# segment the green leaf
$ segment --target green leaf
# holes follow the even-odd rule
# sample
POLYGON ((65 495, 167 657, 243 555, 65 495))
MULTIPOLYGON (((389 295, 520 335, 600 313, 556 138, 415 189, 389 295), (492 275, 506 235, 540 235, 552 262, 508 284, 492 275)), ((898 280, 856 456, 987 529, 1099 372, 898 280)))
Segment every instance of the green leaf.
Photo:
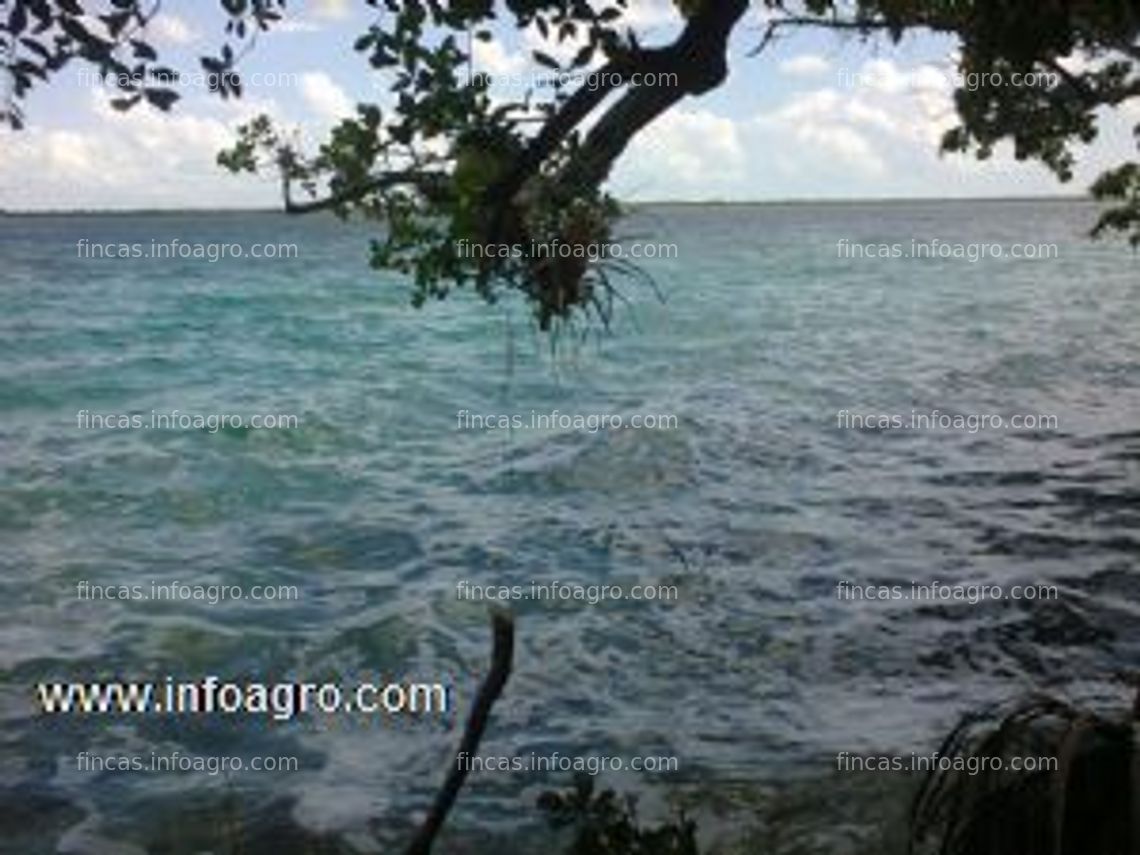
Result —
POLYGON ((576 66, 583 66, 589 63, 593 56, 595 49, 595 45, 589 44, 580 49, 574 60, 573 64, 576 66))
POLYGON ((26 8, 22 2, 16 2, 9 16, 7 25, 8 31, 11 36, 18 36, 22 33, 26 26, 27 22, 26 8))
POLYGON ((533 56, 534 60, 545 67, 555 70, 560 70, 561 66, 553 57, 541 51, 534 51, 533 56))
POLYGON ((114 110, 124 111, 138 104, 141 99, 140 94, 128 97, 111 99, 110 103, 114 110))
POLYGON ((139 40, 131 40, 130 43, 134 50, 134 54, 136 58, 152 61, 156 61, 158 58, 157 52, 148 44, 139 40))
POLYGON ((163 111, 168 111, 171 107, 180 97, 178 93, 168 89, 145 89, 144 94, 148 103, 163 111))

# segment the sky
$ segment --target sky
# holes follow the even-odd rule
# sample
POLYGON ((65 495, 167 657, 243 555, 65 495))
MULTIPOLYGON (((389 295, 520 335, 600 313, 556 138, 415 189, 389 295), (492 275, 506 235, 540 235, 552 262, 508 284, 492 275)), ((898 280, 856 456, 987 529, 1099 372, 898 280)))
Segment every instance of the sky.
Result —
MULTIPOLYGON (((928 35, 909 36, 899 45, 807 30, 791 33, 756 57, 749 55, 762 36, 765 20, 758 3, 731 41, 729 79, 718 91, 688 99, 653 123, 634 140, 611 175, 611 191, 624 200, 749 201, 890 198, 1046 196, 1082 192, 1100 170, 1137 154, 1130 130, 1140 119, 1140 104, 1132 103, 1106 119, 1100 140, 1081 150, 1076 180, 1063 186, 1038 163, 1017 163, 1006 148, 986 163, 961 155, 938 155, 938 139, 952 125, 953 41, 928 35)), ((386 102, 387 84, 351 46, 377 14, 360 0, 292 0, 286 20, 261 38, 240 64, 247 91, 241 100, 223 100, 205 91, 197 75, 199 55, 216 52, 223 40, 223 16, 215 0, 168 0, 150 28, 164 62, 189 75, 178 88, 183 97, 168 114, 144 105, 122 114, 108 106, 113 93, 81 65, 68 66, 51 84, 38 86, 24 104, 27 126, 23 131, 0 130, 0 208, 10 210, 236 208, 278 208, 279 187, 271 177, 232 176, 215 165, 216 152, 231 143, 236 125, 264 112, 314 144, 359 101, 386 102)), ((497 97, 518 96, 520 81, 538 70, 529 55, 543 44, 536 31, 521 32, 503 22, 490 43, 476 43, 474 69, 492 75, 497 97)), ((631 0, 629 22, 645 45, 668 42, 681 23, 669 0, 631 0)))

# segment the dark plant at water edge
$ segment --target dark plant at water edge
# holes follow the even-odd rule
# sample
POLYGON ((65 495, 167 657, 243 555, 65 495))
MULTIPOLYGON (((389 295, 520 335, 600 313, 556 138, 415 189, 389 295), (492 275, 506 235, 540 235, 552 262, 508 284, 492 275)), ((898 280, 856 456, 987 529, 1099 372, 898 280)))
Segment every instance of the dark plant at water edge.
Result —
POLYGON ((1140 695, 1135 708, 1117 717, 1108 717, 1041 695, 1004 710, 999 708, 967 715, 944 741, 938 754, 950 768, 931 771, 912 805, 910 852, 946 855, 1137 855, 1140 851, 1140 755, 1136 750, 1137 727, 1140 722, 1140 695), (1013 758, 1054 758, 1048 767, 1029 772, 1010 769, 1013 758))
POLYGON ((548 791, 539 796, 538 805, 553 829, 560 831, 571 830, 573 837, 565 855, 698 855, 696 840, 696 823, 682 815, 655 827, 641 827, 638 822, 636 799, 630 796, 619 797, 611 788, 595 793, 594 778, 584 773, 577 776, 573 787, 562 792, 548 791))

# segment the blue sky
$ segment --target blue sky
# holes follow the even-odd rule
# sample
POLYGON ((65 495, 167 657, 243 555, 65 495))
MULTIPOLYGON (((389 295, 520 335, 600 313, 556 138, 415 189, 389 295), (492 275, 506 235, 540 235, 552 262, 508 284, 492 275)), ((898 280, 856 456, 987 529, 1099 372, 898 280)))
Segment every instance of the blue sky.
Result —
MULTIPOLYGON (((1040 165, 1015 163, 1006 150, 985 164, 966 157, 937 155, 937 138, 953 121, 950 100, 953 42, 926 36, 911 37, 898 46, 806 31, 794 33, 756 58, 747 56, 760 37, 765 20, 758 8, 733 38, 730 79, 718 92, 684 102, 640 135, 613 172, 611 188, 625 199, 755 200, 1052 195, 1079 192, 1106 166, 1136 154, 1129 128, 1140 120, 1138 104, 1129 104, 1107 122, 1101 139, 1083 152, 1076 182, 1063 188, 1040 165)), ((0 149, 0 207, 9 209, 270 207, 280 203, 273 180, 229 176, 214 165, 214 154, 230 141, 235 125, 263 111, 315 142, 358 100, 384 100, 384 82, 350 46, 376 13, 358 0, 311 0, 291 3, 287 23, 262 36, 240 66, 247 82, 244 99, 226 102, 208 94, 192 80, 180 87, 184 97, 168 115, 143 106, 124 114, 108 108, 109 91, 75 66, 39 90, 26 102, 27 129, 7 135, 0 149)), ((222 41, 222 17, 214 0, 167 0, 152 37, 171 66, 197 73, 199 54, 215 51, 222 41)), ((535 32, 520 33, 504 25, 493 43, 478 46, 475 68, 504 80, 533 73, 528 51, 540 45, 535 32)), ((667 40, 680 23, 668 0, 631 0, 633 25, 646 44, 667 40)), ((496 91, 508 95, 509 81, 496 91)))

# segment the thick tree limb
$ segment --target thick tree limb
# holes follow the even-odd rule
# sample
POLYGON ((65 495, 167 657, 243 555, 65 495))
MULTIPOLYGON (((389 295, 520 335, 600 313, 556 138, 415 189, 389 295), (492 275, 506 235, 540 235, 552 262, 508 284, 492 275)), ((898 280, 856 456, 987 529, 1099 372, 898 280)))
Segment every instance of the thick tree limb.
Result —
POLYGON ((621 74, 616 64, 610 63, 596 73, 599 85, 593 88, 585 86, 578 89, 562 106, 557 113, 546 121, 538 134, 532 138, 523 154, 506 178, 489 189, 488 194, 492 199, 510 199, 519 191, 525 182, 557 148, 566 137, 619 85, 616 75, 621 74))
POLYGON ((670 109, 687 94, 680 88, 642 87, 629 90, 602 118, 589 134, 582 149, 566 177, 569 182, 595 186, 605 180, 612 166, 636 134, 660 115, 670 109))
POLYGON ((462 757, 474 757, 489 719, 491 708, 503 690, 512 668, 514 637, 514 620, 505 610, 492 610, 493 647, 491 668, 481 686, 475 700, 456 754, 448 774, 416 836, 405 851, 405 855, 429 855, 435 838, 442 827, 466 779, 468 772, 467 764, 461 762, 462 757))
POLYGON ((561 180, 568 187, 596 187, 607 177, 612 165, 639 131, 687 95, 700 95, 720 85, 727 75, 727 39, 749 7, 749 0, 722 0, 706 3, 689 20, 674 44, 660 48, 631 50, 605 67, 607 75, 595 89, 584 87, 575 92, 531 142, 519 163, 504 180, 487 189, 487 206, 492 212, 487 241, 495 244, 502 239, 505 224, 516 194, 576 127, 590 115, 609 94, 630 82, 635 74, 652 73, 674 84, 632 87, 603 115, 561 180))
POLYGON ((729 35, 749 8, 748 0, 723 0, 717 3, 705 3, 672 46, 654 53, 652 63, 655 74, 676 74, 676 86, 632 87, 599 121, 589 134, 576 162, 570 168, 569 180, 595 186, 605 180, 613 164, 639 131, 686 96, 703 94, 721 85, 727 76, 727 46, 729 35))
POLYGON ((1097 96, 1079 76, 1073 74, 1054 58, 1046 58, 1042 60, 1044 66, 1056 73, 1079 98, 1086 107, 1095 107, 1098 102, 1097 96))

